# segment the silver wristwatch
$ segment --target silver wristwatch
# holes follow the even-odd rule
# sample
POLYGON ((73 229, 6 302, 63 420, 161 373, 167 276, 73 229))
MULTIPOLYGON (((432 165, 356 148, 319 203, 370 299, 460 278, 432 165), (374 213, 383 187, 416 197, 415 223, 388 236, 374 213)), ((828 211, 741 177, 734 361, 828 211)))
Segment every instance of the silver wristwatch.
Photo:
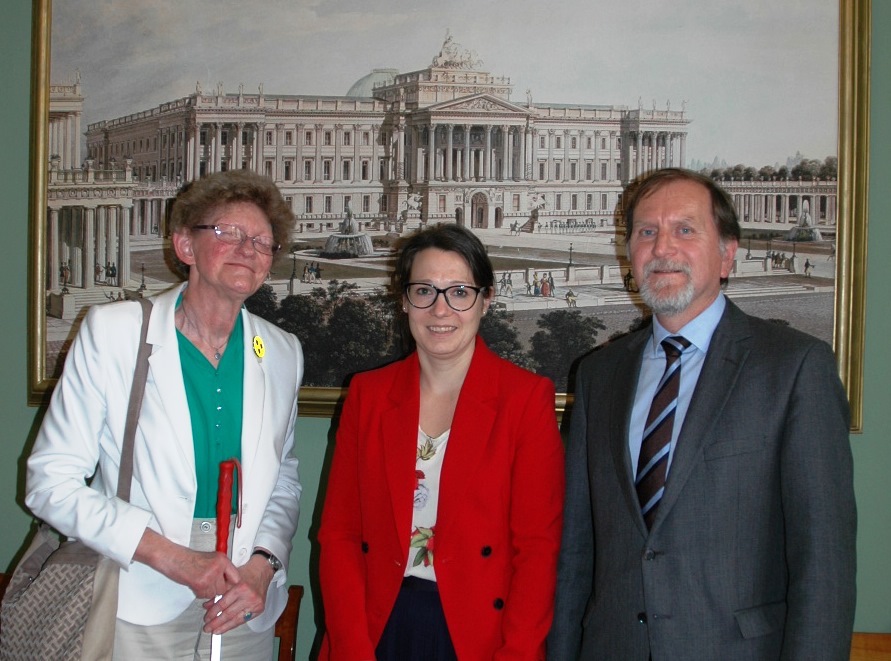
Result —
POLYGON ((272 568, 275 573, 283 567, 281 561, 277 557, 265 550, 257 548, 252 552, 252 556, 257 555, 263 556, 272 568))

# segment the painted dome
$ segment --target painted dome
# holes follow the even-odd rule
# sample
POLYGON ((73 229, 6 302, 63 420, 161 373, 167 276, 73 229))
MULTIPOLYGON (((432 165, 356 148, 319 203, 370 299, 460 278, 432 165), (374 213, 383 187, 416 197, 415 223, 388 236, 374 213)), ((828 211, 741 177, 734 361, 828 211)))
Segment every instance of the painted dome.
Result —
POLYGON ((372 72, 356 81, 350 88, 346 95, 349 97, 373 97, 373 88, 378 85, 392 83, 395 77, 400 72, 396 69, 374 69, 372 72))

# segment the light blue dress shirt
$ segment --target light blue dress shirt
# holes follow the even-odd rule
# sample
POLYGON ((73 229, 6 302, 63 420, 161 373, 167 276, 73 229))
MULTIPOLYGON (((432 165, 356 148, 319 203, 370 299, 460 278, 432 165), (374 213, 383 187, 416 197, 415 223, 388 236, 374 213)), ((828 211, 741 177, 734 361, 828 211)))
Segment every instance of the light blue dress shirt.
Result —
POLYGON ((678 401, 669 452, 667 472, 670 468, 678 438, 709 347, 712 336, 723 314, 726 304, 724 295, 720 294, 710 306, 676 333, 670 333, 653 316, 652 335, 645 348, 630 421, 628 442, 632 471, 636 472, 646 420, 657 387, 665 370, 666 358, 661 343, 666 337, 681 335, 692 344, 681 356, 681 371, 678 401))

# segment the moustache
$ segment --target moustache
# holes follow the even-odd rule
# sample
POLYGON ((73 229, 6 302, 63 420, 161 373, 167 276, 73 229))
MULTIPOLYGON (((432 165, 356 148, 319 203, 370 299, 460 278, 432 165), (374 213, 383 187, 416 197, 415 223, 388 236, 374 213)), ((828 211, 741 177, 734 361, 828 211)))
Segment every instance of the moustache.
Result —
POLYGON ((677 271, 681 272, 689 278, 692 274, 692 269, 689 264, 666 259, 654 259, 645 265, 644 270, 644 277, 647 278, 657 271, 677 271))

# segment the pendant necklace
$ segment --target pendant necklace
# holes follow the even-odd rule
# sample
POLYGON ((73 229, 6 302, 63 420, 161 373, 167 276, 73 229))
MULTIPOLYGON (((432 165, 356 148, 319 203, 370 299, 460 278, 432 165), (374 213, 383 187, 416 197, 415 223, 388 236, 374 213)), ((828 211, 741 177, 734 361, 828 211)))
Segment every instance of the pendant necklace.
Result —
POLYGON ((428 434, 419 426, 419 431, 423 438, 423 441, 419 440, 417 451, 417 460, 427 461, 433 459, 442 443, 445 432, 434 438, 428 434))
POLYGON ((197 337, 208 347, 212 349, 214 358, 218 363, 221 359, 223 350, 224 350, 228 343, 228 337, 221 345, 216 346, 211 343, 200 333, 197 325, 192 321, 185 308, 185 300, 183 300, 181 306, 183 313, 184 319, 195 329, 197 337))

